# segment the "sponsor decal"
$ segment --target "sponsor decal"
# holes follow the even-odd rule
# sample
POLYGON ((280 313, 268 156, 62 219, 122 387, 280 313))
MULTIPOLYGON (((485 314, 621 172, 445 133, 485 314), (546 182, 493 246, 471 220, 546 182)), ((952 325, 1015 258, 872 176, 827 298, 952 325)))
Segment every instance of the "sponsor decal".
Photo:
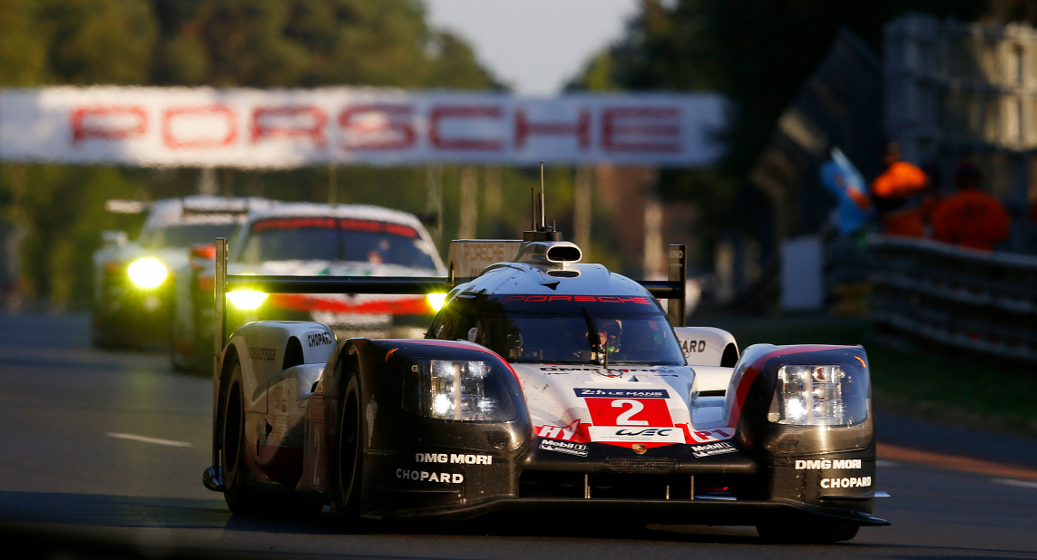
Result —
POLYGON ((661 442, 684 443, 685 439, 682 430, 672 427, 624 427, 592 426, 588 428, 592 441, 601 442, 647 442, 652 443, 661 442))
MULTIPOLYGON (((581 372, 600 371, 600 368, 584 366, 577 366, 573 367, 567 366, 542 366, 538 369, 543 372, 581 372)), ((656 369, 652 368, 628 368, 616 369, 610 368, 609 371, 618 371, 623 373, 634 372, 651 373, 664 372, 668 373, 673 370, 662 368, 656 369)))
POLYGON ((422 482, 434 482, 450 484, 461 484, 464 480, 464 475, 459 473, 431 472, 398 468, 396 471, 396 478, 398 479, 422 482))
POLYGON ((256 221, 252 227, 252 232, 260 232, 268 230, 329 229, 339 229, 349 231, 358 231, 384 233, 410 238, 418 238, 418 233, 414 228, 403 225, 369 220, 351 219, 341 219, 318 217, 299 217, 297 218, 275 218, 256 221))
POLYGON ((597 426, 616 426, 673 427, 673 423, 665 400, 661 398, 631 399, 585 398, 591 418, 591 424, 597 426))
POLYGON ((841 469, 845 470, 852 469, 862 469, 862 459, 849 459, 837 460, 821 459, 819 460, 796 460, 795 465, 795 470, 818 470, 841 469))
POLYGON ((634 444, 630 447, 635 453, 640 455, 647 453, 647 446, 644 444, 634 444))
POLYGON ((728 440, 732 438, 734 434, 733 429, 713 429, 709 430, 703 430, 693 431, 689 430, 688 436, 692 443, 707 443, 728 440))
POLYGON ((315 332, 307 333, 307 340, 309 348, 330 344, 334 342, 332 335, 325 331, 315 332))
POLYGON ((574 388, 576 396, 582 398, 600 397, 609 398, 659 399, 664 399, 669 398, 667 389, 607 389, 585 388, 574 388))
POLYGON ((273 348, 250 348, 250 355, 251 359, 256 360, 262 360, 273 361, 275 360, 276 352, 273 348))
POLYGON ((418 233, 414 228, 398 224, 356 219, 340 219, 339 224, 340 229, 352 231, 381 232, 411 238, 418 238, 418 233))
POLYGON ((564 427, 548 425, 539 426, 535 427, 535 431, 538 437, 549 439, 568 441, 572 440, 577 431, 580 423, 578 419, 564 427))
POLYGON ((585 458, 588 456, 587 445, 584 444, 562 441, 543 439, 540 444, 539 449, 546 451, 551 451, 563 453, 585 458))
POLYGON ((705 351, 706 343, 704 340, 685 340, 681 342, 681 347, 683 352, 686 356, 692 353, 700 353, 705 351))
POLYGON ((736 452, 737 448, 728 442, 719 442, 710 444, 700 445, 691 447, 691 452, 695 458, 701 458, 729 453, 736 452))
POLYGON ((828 489, 866 487, 870 487, 872 483, 872 477, 849 477, 847 478, 825 478, 821 480, 821 487, 824 489, 828 489))
POLYGON ((415 462, 434 463, 469 464, 470 465, 477 464, 481 465, 483 464, 488 465, 492 464, 492 455, 433 453, 415 453, 415 462))
POLYGON ((642 297, 602 296, 581 296, 559 295, 510 295, 504 299, 504 302, 548 302, 559 301, 576 302, 631 303, 646 305, 653 305, 649 299, 642 297))

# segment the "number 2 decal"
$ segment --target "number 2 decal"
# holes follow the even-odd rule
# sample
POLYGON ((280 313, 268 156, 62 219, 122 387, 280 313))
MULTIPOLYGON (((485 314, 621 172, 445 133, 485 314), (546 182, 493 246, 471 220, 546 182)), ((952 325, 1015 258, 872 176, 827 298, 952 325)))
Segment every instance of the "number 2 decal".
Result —
POLYGON ((632 417, 640 412, 644 409, 644 404, 636 400, 622 400, 613 400, 611 406, 615 408, 620 408, 630 404, 630 408, 616 416, 616 425, 623 426, 648 426, 649 422, 645 420, 633 420, 632 417))
POLYGON ((594 426, 642 427, 672 427, 673 423, 667 405, 666 399, 660 398, 609 398, 585 398, 590 416, 590 424, 594 426))

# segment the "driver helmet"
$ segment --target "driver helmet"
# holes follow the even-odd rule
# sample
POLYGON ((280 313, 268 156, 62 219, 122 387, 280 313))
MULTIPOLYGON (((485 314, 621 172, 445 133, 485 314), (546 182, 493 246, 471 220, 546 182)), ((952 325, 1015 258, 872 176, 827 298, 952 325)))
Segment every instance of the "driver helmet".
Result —
POLYGON ((599 337, 599 341, 602 347, 606 348, 608 353, 617 353, 621 349, 622 343, 622 334, 623 332, 622 321, 618 319, 606 319, 597 325, 599 337))

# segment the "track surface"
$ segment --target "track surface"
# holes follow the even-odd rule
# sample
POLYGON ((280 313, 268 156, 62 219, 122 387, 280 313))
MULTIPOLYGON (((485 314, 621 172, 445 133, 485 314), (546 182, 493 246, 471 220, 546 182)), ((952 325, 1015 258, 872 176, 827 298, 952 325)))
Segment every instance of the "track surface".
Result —
MULTIPOLYGON (((106 352, 90 349, 88 319, 83 316, 0 316, 0 504, 0 534, 7 543, 30 544, 33 551, 20 557, 52 558, 56 550, 66 558, 198 556, 202 557, 467 558, 609 559, 614 558, 772 558, 1030 558, 1037 559, 1037 480, 1015 467, 1004 470, 1015 478, 966 462, 954 465, 958 470, 938 467, 941 455, 895 455, 895 446, 879 463, 878 487, 895 496, 878 504, 876 514, 893 522, 890 528, 866 528, 850 543, 822 546, 765 545, 759 541, 753 528, 668 526, 628 527, 620 514, 606 527, 588 528, 564 517, 532 519, 525 527, 377 528, 370 534, 350 533, 336 526, 329 516, 309 523, 232 517, 219 496, 202 488, 199 475, 208 464, 211 429, 211 382, 171 372, 165 356, 125 352, 106 352)), ((1020 445, 1037 447, 1034 441, 1018 440, 1020 445)))

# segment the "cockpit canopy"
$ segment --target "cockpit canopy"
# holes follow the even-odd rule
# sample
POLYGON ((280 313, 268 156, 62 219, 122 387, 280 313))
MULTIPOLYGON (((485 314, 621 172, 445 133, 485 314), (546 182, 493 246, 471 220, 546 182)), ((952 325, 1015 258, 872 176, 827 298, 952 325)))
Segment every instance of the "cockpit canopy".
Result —
POLYGON ((439 312, 427 334, 428 338, 472 341, 487 347, 511 362, 590 364, 601 363, 605 352, 609 364, 684 365, 685 361, 673 330, 660 306, 653 298, 637 296, 546 295, 506 294, 460 294, 439 312))

